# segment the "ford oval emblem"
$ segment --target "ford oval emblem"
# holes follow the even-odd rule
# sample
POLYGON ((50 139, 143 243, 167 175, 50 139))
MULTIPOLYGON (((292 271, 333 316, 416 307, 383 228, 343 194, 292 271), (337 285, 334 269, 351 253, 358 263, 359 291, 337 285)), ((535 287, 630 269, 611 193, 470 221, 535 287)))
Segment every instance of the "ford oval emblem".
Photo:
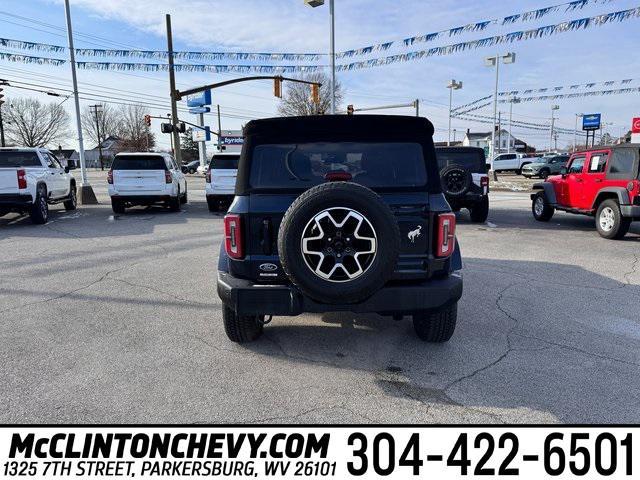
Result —
POLYGON ((265 272, 272 272, 278 269, 278 266, 272 263, 264 263, 259 266, 260 270, 261 270, 265 272))

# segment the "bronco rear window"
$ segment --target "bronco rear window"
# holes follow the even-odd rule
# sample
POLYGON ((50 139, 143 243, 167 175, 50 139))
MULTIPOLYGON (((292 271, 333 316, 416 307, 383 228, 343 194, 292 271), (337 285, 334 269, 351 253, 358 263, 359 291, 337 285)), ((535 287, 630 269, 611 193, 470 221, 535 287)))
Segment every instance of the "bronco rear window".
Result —
POLYGON ((298 144, 270 144, 258 145, 253 151, 251 164, 250 183, 252 188, 275 189, 298 188, 305 189, 324 182, 327 173, 342 172, 349 173, 354 182, 373 188, 409 188, 426 186, 427 177, 422 147, 417 143, 359 143, 353 142, 298 144))
POLYGON ((237 169, 238 167, 239 155, 214 155, 210 163, 210 169, 237 169))
POLYGON ((26 152, 4 151, 0 151, 0 168, 27 167, 38 167, 42 166, 41 162, 36 152, 26 152))
POLYGON ((167 170, 164 157, 160 156, 147 156, 125 155, 119 155, 114 158, 112 169, 115 170, 167 170))
POLYGON ((459 165, 464 167, 470 171, 476 173, 486 173, 486 162, 483 153, 479 150, 464 150, 442 149, 436 149, 436 155, 439 169, 441 170, 448 166, 455 165, 459 165))

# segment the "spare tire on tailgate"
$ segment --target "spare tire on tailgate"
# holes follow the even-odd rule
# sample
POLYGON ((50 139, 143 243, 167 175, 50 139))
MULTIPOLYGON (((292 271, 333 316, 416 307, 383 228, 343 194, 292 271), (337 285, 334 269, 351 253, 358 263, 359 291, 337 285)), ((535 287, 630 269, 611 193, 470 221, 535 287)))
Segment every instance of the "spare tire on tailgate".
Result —
POLYGON ((461 165, 451 165, 442 169, 440 174, 443 192, 450 197, 456 197, 461 196, 467 193, 473 181, 472 176, 468 169, 461 165))
POLYGON ((291 281, 304 293, 318 302, 336 304, 354 303, 364 300, 382 287, 391 277, 396 266, 400 245, 400 236, 397 222, 388 205, 373 191, 361 185, 348 182, 332 182, 319 185, 308 190, 295 200, 286 212, 280 226, 278 238, 278 251, 283 269, 291 281))

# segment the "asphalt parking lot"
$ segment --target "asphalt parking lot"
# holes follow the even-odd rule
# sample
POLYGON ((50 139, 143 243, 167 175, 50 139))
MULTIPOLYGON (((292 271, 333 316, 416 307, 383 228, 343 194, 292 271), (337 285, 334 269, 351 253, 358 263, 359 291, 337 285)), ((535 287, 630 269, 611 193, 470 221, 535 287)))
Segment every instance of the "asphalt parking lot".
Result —
POLYGON ((600 239, 590 218, 558 213, 548 225, 534 222, 527 193, 494 192, 488 224, 472 225, 465 211, 459 215, 458 235, 464 260, 465 291, 459 307, 458 327, 452 341, 443 345, 424 344, 415 337, 409 319, 398 322, 373 315, 333 314, 274 319, 258 342, 241 347, 228 341, 222 327, 221 306, 215 291, 215 275, 223 216, 209 213, 205 202, 203 177, 190 177, 189 203, 181 213, 137 208, 120 217, 112 214, 103 177, 91 173, 100 204, 69 213, 56 205, 47 226, 32 225, 27 217, 0 217, 0 422, 156 422, 197 423, 276 422, 407 422, 640 422, 640 223, 622 242, 600 239))

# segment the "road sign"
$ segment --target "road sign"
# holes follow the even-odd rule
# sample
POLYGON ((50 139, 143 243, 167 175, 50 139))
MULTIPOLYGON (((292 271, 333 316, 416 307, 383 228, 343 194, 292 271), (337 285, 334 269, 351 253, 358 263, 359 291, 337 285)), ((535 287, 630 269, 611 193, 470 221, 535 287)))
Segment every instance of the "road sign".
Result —
POLYGON ((206 126, 204 128, 192 127, 192 137, 193 141, 198 142, 210 141, 211 139, 210 127, 206 126))
POLYGON ((632 124, 632 133, 635 134, 640 134, 640 117, 636 117, 638 118, 634 118, 632 124))
POLYGON ((200 107, 190 108, 189 111, 190 114, 199 114, 210 113, 211 110, 210 107, 200 107))
POLYGON ((187 98, 187 107, 201 107, 207 105, 211 105, 212 102, 211 97, 211 90, 205 90, 205 91, 192 95, 187 98))
POLYGON ((601 114, 600 113, 596 114, 587 114, 583 115, 583 131, 599 130, 601 127, 601 114))

